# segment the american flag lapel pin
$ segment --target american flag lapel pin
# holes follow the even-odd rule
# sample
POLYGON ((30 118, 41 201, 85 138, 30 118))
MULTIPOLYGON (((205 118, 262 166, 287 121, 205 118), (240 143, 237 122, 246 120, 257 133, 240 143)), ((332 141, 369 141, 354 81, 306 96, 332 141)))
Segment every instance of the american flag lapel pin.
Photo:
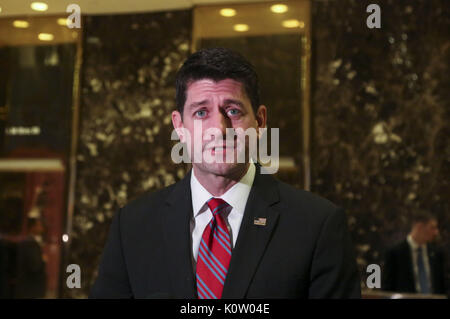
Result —
POLYGON ((267 225, 266 224, 266 220, 267 222, 266 218, 262 218, 258 217, 260 218, 254 218, 254 225, 263 226, 267 225))

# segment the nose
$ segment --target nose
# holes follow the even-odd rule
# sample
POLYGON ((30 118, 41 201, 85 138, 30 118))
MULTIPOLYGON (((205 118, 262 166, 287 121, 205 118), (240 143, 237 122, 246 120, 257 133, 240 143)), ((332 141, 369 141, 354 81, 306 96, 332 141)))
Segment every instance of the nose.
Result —
POLYGON ((215 113, 212 120, 211 126, 216 128, 220 130, 222 134, 223 138, 226 134, 226 129, 231 126, 230 120, 225 113, 221 110, 217 112, 215 112, 215 113))

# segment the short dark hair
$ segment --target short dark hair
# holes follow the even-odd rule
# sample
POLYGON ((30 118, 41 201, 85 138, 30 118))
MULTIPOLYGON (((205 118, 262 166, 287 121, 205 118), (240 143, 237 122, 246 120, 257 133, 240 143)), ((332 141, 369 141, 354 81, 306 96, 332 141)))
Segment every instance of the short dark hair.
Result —
POLYGON ((411 223, 413 225, 417 223, 427 223, 432 220, 437 220, 437 218, 431 213, 427 211, 423 210, 418 210, 420 211, 417 211, 412 214, 411 223))
POLYGON ((176 75, 176 105, 178 110, 182 115, 186 98, 186 93, 187 87, 191 82, 204 79, 211 79, 217 82, 226 79, 232 79, 242 83, 255 113, 259 106, 259 87, 257 75, 251 63, 238 53, 226 48, 206 48, 198 51, 189 56, 176 75))

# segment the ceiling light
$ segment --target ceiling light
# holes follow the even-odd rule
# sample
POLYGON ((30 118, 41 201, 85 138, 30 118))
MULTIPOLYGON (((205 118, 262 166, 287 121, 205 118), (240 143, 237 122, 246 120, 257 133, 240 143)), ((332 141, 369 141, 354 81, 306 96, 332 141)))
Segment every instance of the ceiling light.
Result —
POLYGON ((246 24, 235 24, 237 25, 233 25, 235 26, 233 27, 235 31, 240 32, 245 32, 249 30, 249 26, 246 24))
POLYGON ((304 27, 304 23, 303 21, 299 21, 295 19, 288 19, 290 20, 285 20, 282 22, 282 26, 286 28, 302 28, 304 27))
POLYGON ((231 8, 224 8, 220 10, 220 14, 225 17, 232 17, 236 15, 236 10, 231 8))
POLYGON ((46 3, 42 2, 32 2, 31 5, 32 10, 37 11, 46 11, 48 9, 48 5, 46 3))
POLYGON ((57 21, 58 25, 65 26, 67 26, 68 19, 64 18, 58 18, 57 21))
POLYGON ((13 22, 13 26, 17 28, 28 28, 29 26, 29 22, 28 22, 24 20, 14 20, 13 22))
POLYGON ((288 11, 288 6, 283 4, 276 4, 272 5, 270 9, 271 9, 272 12, 277 13, 284 13, 288 11))
POLYGON ((54 38, 53 34, 47 33, 39 33, 38 37, 40 39, 38 40, 45 41, 52 41, 54 38))

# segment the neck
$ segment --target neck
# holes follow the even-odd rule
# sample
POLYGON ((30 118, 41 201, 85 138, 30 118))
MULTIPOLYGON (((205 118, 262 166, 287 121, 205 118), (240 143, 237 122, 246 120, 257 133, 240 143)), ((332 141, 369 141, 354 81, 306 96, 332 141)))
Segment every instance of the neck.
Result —
POLYGON ((410 234, 412 238, 418 245, 422 245, 426 243, 419 235, 417 232, 413 231, 410 234))
POLYGON ((203 187, 210 193, 214 196, 220 196, 222 195, 238 182, 241 180, 248 170, 250 163, 244 164, 246 165, 238 166, 232 173, 225 176, 220 175, 216 175, 212 173, 203 171, 194 167, 192 172, 203 187))

